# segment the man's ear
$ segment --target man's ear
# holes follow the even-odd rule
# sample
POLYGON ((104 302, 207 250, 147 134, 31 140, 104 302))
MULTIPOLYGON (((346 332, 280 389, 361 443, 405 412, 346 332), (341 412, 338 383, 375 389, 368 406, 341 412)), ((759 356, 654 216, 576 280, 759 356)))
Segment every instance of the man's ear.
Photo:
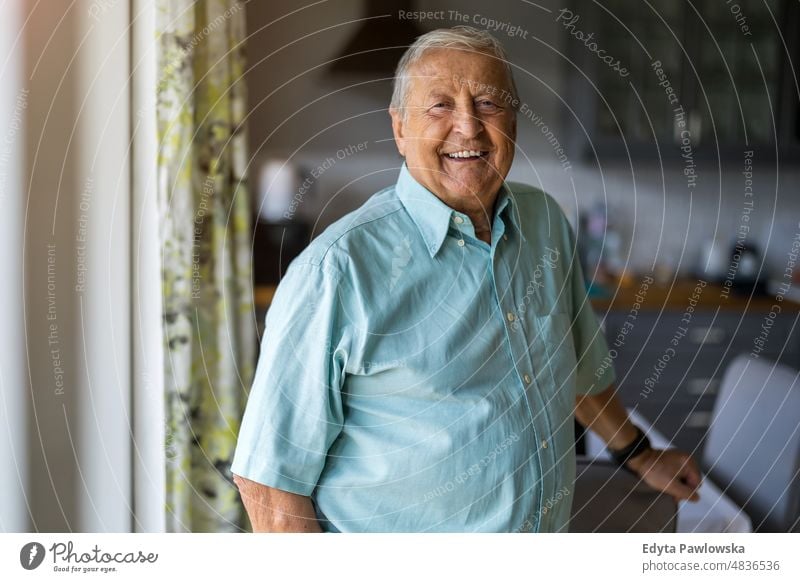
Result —
POLYGON ((390 108, 389 112, 392 122, 392 128, 396 145, 397 148, 401 156, 405 157, 404 121, 402 112, 394 108, 390 108))

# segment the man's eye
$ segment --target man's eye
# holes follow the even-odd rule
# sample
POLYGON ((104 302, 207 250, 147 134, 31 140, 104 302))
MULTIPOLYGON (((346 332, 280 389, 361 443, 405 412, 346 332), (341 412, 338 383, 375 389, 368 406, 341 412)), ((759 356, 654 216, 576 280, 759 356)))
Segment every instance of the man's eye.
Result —
POLYGON ((489 100, 482 100, 478 101, 478 106, 482 109, 496 109, 497 105, 493 102, 489 100))
POLYGON ((449 104, 445 102, 440 102, 433 105, 433 108, 438 109, 448 108, 449 106, 449 104))

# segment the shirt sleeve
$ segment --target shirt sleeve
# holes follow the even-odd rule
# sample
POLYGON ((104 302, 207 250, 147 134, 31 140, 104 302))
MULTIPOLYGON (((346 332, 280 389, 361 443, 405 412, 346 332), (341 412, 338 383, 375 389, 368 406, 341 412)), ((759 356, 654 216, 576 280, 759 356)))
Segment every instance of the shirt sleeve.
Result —
POLYGON ((341 394, 347 351, 342 331, 342 313, 340 297, 341 273, 319 265, 302 263, 291 265, 279 285, 267 314, 257 368, 242 421, 231 469, 233 473, 271 487, 306 496, 313 492, 324 466, 328 450, 342 429, 343 417, 341 394))
POLYGON ((567 278, 573 306, 573 314, 572 333, 577 361, 576 376, 576 392, 580 395, 590 395, 602 392, 615 382, 615 374, 606 341, 588 297, 581 266, 576 248, 575 238, 570 224, 564 215, 563 220, 569 252, 569 264, 567 278))

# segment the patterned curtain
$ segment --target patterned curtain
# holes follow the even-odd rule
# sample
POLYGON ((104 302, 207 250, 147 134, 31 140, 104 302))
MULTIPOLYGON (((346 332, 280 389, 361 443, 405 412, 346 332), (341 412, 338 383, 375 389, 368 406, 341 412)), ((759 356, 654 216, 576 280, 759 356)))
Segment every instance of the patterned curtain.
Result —
POLYGON ((234 0, 156 0, 159 51, 157 97, 157 112, 159 147, 158 189, 161 236, 166 399, 167 531, 220 532, 239 531, 248 524, 229 470, 246 396, 254 370, 256 342, 251 275, 251 216, 244 172, 247 160, 245 131, 242 122, 245 110, 244 59, 244 6, 234 0))

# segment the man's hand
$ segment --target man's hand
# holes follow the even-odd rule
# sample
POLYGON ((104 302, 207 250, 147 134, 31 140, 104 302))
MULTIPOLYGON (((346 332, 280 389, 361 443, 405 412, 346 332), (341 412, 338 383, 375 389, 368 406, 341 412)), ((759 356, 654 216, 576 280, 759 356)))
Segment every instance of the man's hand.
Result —
MULTIPOLYGON (((700 473, 696 463, 690 455, 681 451, 650 449, 628 461, 627 466, 641 477, 644 482, 657 490, 662 491, 672 496, 677 500, 697 501, 699 497, 696 490, 700 485, 700 473)), ((637 434, 637 429, 629 420, 627 412, 621 402, 615 395, 615 387, 611 386, 603 392, 593 395, 581 395, 576 400, 575 416, 582 425, 595 431, 607 444, 612 450, 621 450, 633 442, 637 434)))
POLYGON ((687 500, 694 502, 700 500, 697 490, 700 486, 701 480, 700 472, 693 458, 688 454, 678 450, 670 450, 650 449, 628 461, 627 466, 641 477, 644 482, 655 489, 671 495, 676 501, 687 500))

